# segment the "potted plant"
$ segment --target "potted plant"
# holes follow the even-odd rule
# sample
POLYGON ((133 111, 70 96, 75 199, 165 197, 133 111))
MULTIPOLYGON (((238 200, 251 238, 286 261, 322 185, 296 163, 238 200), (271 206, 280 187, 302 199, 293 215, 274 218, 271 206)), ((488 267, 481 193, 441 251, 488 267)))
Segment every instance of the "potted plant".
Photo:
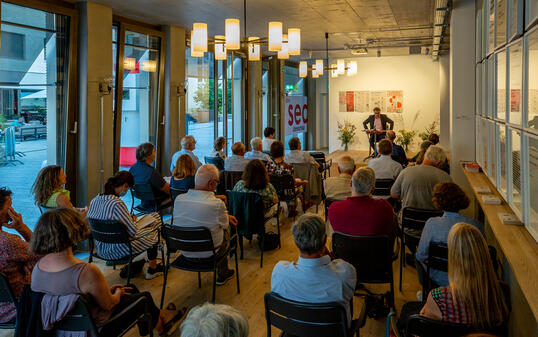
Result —
POLYGON ((344 150, 347 151, 348 149, 348 145, 353 143, 356 132, 356 126, 346 119, 343 123, 338 122, 338 131, 339 137, 337 138, 341 141, 341 145, 344 146, 344 150))
POLYGON ((409 145, 412 141, 416 134, 416 131, 407 131, 404 129, 402 129, 398 131, 397 141, 403 148, 404 146, 405 151, 408 151, 408 147, 409 145))
POLYGON ((424 141, 428 140, 430 135, 433 133, 439 134, 438 133, 438 128, 437 121, 433 121, 429 126, 425 128, 424 132, 419 133, 419 137, 424 141))

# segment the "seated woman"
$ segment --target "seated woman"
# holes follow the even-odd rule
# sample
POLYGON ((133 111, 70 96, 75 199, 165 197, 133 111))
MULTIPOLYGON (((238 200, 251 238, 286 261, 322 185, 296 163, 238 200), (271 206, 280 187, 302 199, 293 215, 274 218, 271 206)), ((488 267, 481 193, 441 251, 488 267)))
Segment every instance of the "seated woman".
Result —
POLYGON ((170 182, 170 187, 175 189, 186 190, 184 191, 191 189, 195 187, 195 183, 194 179, 196 172, 196 167, 194 162, 190 156, 186 154, 182 154, 178 159, 174 168, 170 182))
MULTIPOLYGON (((163 268, 162 264, 157 264, 158 248, 158 230, 154 230, 162 225, 161 219, 158 213, 147 214, 139 220, 135 215, 130 214, 127 207, 121 198, 134 184, 134 179, 131 173, 124 171, 120 171, 114 176, 108 179, 104 187, 104 193, 97 196, 91 201, 87 217, 91 219, 102 220, 113 220, 118 221, 124 224, 130 237, 134 239, 131 243, 134 255, 146 250, 149 263, 145 276, 147 280, 152 279, 163 274, 163 268)), ((109 244, 96 241, 96 249, 100 256, 112 259, 120 259, 129 255, 129 250, 127 245, 119 244, 109 244)), ((122 271, 121 276, 127 276, 127 266, 122 271)))
POLYGON ((509 314, 508 302, 500 282, 496 276, 489 253, 488 247, 480 231, 473 226, 465 223, 457 223, 451 229, 448 238, 448 275, 450 286, 438 288, 431 291, 424 306, 420 312, 423 316, 451 323, 472 325, 476 330, 492 332, 505 330, 509 314))
MULTIPOLYGON (((12 207, 11 191, 3 187, 0 190, 0 271, 6 276, 10 288, 16 298, 20 296, 24 285, 29 285, 31 280, 31 271, 39 257, 33 255, 28 252, 28 243, 32 235, 31 231, 24 223, 20 214, 15 211, 12 207), (3 227, 13 229, 17 231, 20 235, 10 234, 3 230, 3 227)), ((15 303, 0 302, 0 323, 14 322, 16 314, 15 303)))
POLYGON ((226 138, 224 137, 218 137, 214 142, 214 147, 213 151, 210 156, 211 157, 219 157, 223 159, 227 158, 223 150, 226 146, 226 138))
MULTIPOLYGON (((49 208, 68 208, 75 209, 70 200, 70 192, 63 187, 66 183, 66 175, 61 167, 57 165, 50 165, 41 169, 32 187, 32 193, 34 194, 35 202, 38 206, 43 206, 49 208)), ((85 216, 87 212, 87 206, 83 209, 77 209, 85 216)))
POLYGON ((293 166, 284 162, 284 146, 282 142, 278 141, 275 141, 271 144, 270 149, 271 156, 273 159, 273 161, 268 161, 266 165, 267 170, 268 174, 273 174, 282 175, 289 174, 293 176, 293 166))
POLYGON ((274 187, 269 181, 268 175, 264 165, 261 160, 253 159, 247 165, 243 173, 242 178, 234 187, 233 191, 258 193, 263 200, 265 208, 265 217, 269 217, 276 213, 277 209, 278 198, 274 187))
MULTIPOLYGON (((89 227, 86 220, 77 212, 70 209, 61 208, 48 211, 42 215, 38 221, 30 243, 30 251, 37 255, 44 255, 35 266, 32 273, 31 289, 36 292, 62 296, 74 294, 85 295, 88 299, 88 304, 94 323, 99 326, 112 316, 120 312, 141 297, 146 297, 152 322, 152 327, 157 329, 160 333, 170 327, 169 321, 175 322, 184 312, 179 313, 174 310, 161 310, 155 305, 150 292, 136 293, 136 289, 120 285, 109 286, 102 273, 96 265, 86 263, 73 255, 72 245, 86 237, 89 231, 89 227)), ((103 327, 100 332, 102 336, 116 336, 132 322, 126 321, 120 321, 103 327)), ((144 331, 140 331, 141 336, 148 333, 144 331)))
MULTIPOLYGON (((433 191, 433 203, 436 208, 444 212, 443 216, 439 217, 434 217, 427 220, 420 239, 416 255, 417 269, 420 283, 423 284, 426 269, 425 265, 428 259, 429 244, 433 242, 442 243, 447 243, 449 232, 456 223, 463 222, 471 224, 481 231, 483 228, 482 224, 474 220, 468 218, 458 213, 469 206, 470 201, 463 190, 457 184, 450 182, 435 185, 433 191)), ((449 286, 447 272, 431 269, 430 274, 431 280, 438 286, 449 286)))
POLYGON ((422 162, 424 158, 425 153, 429 146, 433 145, 431 141, 425 140, 427 141, 423 141, 420 145, 420 151, 413 157, 408 160, 411 162, 416 162, 417 165, 420 165, 422 162))

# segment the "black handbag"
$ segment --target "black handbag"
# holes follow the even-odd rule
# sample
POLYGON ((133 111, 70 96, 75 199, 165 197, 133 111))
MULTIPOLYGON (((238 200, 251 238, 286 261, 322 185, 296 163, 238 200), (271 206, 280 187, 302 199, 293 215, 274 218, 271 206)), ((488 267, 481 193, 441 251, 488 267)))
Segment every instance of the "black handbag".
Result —
MULTIPOLYGON (((276 249, 279 245, 280 238, 278 234, 271 231, 264 233, 264 248, 263 246, 264 251, 270 251, 276 249)), ((258 244, 261 250, 261 248, 262 240, 260 239, 259 238, 258 243, 258 244)))

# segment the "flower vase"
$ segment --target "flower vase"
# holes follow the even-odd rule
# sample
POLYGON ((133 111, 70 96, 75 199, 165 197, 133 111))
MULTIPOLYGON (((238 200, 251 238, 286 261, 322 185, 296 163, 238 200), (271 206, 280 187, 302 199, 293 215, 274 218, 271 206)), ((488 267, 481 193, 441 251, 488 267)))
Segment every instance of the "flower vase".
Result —
POLYGON ((344 151, 348 151, 348 143, 345 143, 344 146, 344 151))

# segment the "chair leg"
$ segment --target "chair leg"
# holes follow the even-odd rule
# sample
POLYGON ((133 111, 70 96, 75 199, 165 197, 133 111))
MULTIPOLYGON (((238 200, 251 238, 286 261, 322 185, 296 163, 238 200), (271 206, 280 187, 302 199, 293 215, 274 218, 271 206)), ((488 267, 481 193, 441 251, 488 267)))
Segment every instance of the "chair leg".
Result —
POLYGON ((399 288, 400 292, 402 292, 402 288, 403 272, 403 261, 404 257, 403 255, 405 251, 405 248, 402 241, 401 245, 402 247, 400 253, 400 264, 399 277, 400 275, 399 284, 399 288))
POLYGON ((200 289, 201 287, 201 274, 202 273, 198 272, 198 285, 200 289))
POLYGON ((216 288, 217 272, 217 268, 215 264, 215 268, 213 272, 213 286, 212 301, 213 305, 215 303, 216 293, 216 288))
POLYGON ((261 251, 260 264, 260 268, 263 268, 263 261, 264 245, 264 239, 265 235, 262 235, 261 238, 261 251))
POLYGON ((167 279, 168 270, 168 266, 166 266, 162 269, 164 269, 163 282, 161 298, 160 305, 160 309, 164 308, 163 307, 164 302, 166 285, 167 279))
POLYGON ((240 259, 243 260, 244 256, 243 241, 243 237, 241 236, 239 236, 239 243, 241 254, 240 259))
POLYGON ((127 283, 125 284, 129 285, 130 283, 131 274, 132 258, 132 254, 129 259, 128 268, 127 273, 128 271, 127 279, 127 283))
MULTIPOLYGON (((237 291, 238 295, 240 292, 240 286, 239 277, 238 260, 237 243, 236 241, 235 251, 234 256, 235 254, 235 264, 236 268, 235 269, 236 273, 237 291)), ((237 236, 236 239, 237 241, 237 236)))

